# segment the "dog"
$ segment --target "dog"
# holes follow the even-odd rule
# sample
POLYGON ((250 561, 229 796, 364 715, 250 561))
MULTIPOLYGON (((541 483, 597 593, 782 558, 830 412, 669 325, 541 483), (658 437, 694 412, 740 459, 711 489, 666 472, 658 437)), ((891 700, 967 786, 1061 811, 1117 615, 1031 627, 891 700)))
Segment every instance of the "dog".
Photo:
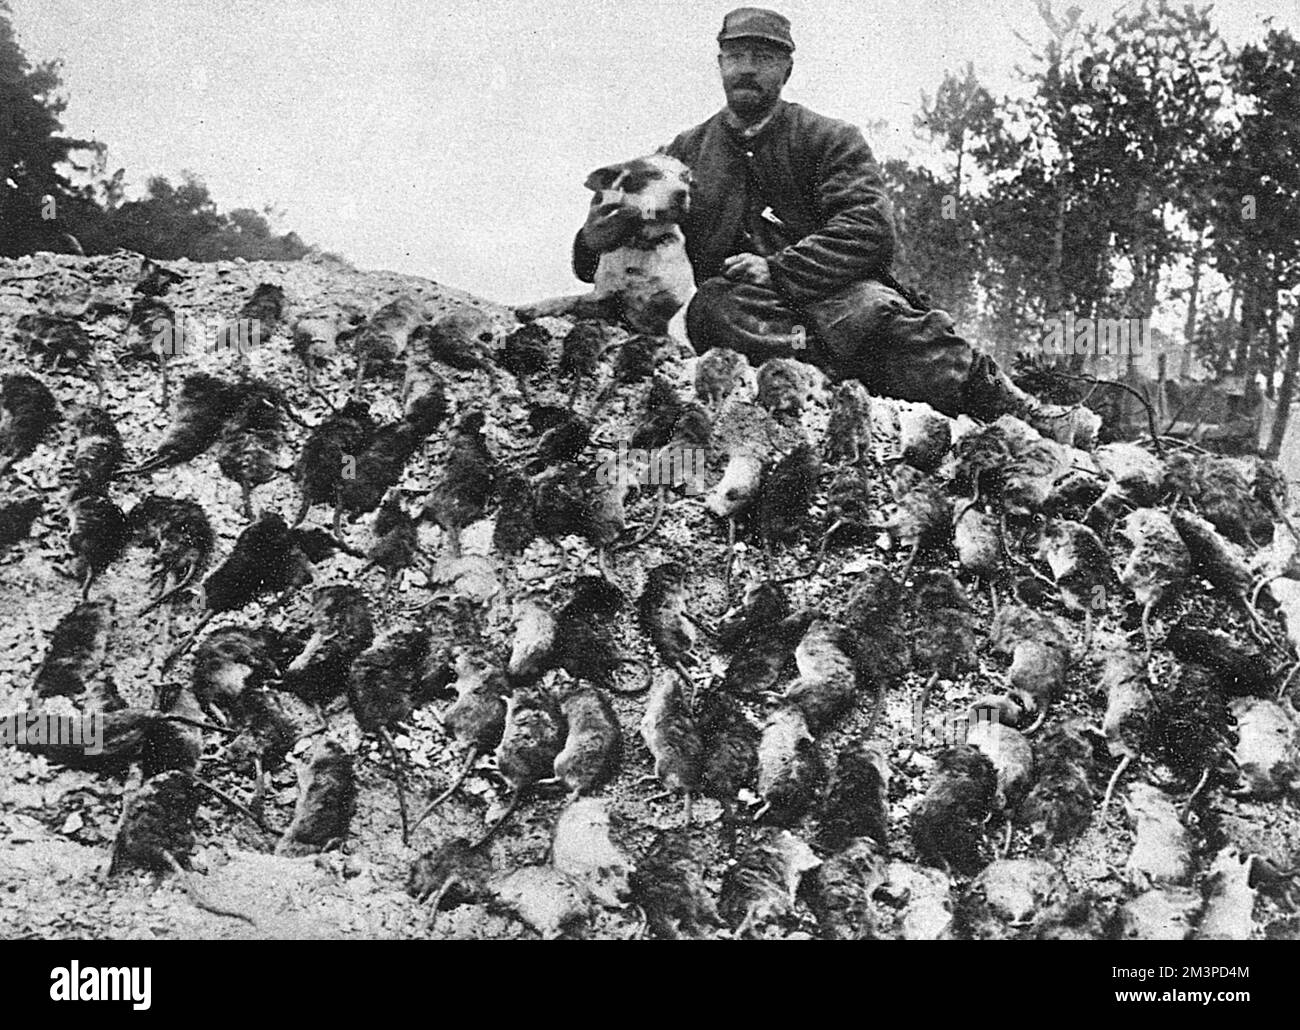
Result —
POLYGON ((653 335, 676 335, 684 339, 684 332, 669 330, 683 321, 680 317, 696 288, 680 224, 690 209, 690 170, 681 162, 660 152, 655 154, 596 169, 587 177, 585 188, 601 194, 604 201, 621 200, 639 210, 642 220, 635 233, 621 247, 600 255, 592 293, 560 297, 517 308, 516 315, 524 321, 550 316, 623 320, 636 331, 653 335))

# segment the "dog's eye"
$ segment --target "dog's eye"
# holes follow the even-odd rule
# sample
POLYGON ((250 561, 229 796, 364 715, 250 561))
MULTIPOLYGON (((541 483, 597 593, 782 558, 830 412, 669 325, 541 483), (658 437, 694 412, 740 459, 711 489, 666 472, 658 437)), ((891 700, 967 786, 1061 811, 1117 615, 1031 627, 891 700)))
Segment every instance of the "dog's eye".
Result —
POLYGON ((641 172, 639 173, 629 173, 621 186, 624 192, 631 193, 638 193, 644 191, 653 178, 647 173, 641 172))

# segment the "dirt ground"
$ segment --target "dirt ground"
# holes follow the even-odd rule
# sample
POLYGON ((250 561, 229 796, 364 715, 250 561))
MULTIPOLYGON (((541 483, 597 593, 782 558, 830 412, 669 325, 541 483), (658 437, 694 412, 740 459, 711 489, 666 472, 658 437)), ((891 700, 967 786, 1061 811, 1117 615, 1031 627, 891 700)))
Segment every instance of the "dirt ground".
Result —
MULTIPOLYGON (((326 710, 332 733, 357 755, 358 801, 348 838, 337 851, 297 858, 273 855, 275 838, 206 794, 199 811, 192 877, 210 903, 254 916, 253 924, 197 908, 178 876, 134 872, 108 877, 108 860, 124 798, 141 774, 105 775, 65 769, 16 750, 0 749, 0 937, 74 939, 301 938, 538 938, 538 930, 502 905, 483 901, 444 909, 430 931, 430 907, 405 891, 412 860, 457 836, 475 838, 499 811, 506 790, 485 758, 456 795, 403 845, 391 771, 377 739, 362 734, 341 700, 326 710)), ((440 639, 500 668, 509 652, 517 604, 526 597, 557 605, 573 575, 596 572, 596 553, 579 537, 535 541, 520 558, 504 561, 492 550, 493 509, 463 534, 464 559, 440 566, 448 582, 431 584, 422 571, 408 570, 385 601, 382 575, 343 553, 317 566, 316 583, 357 582, 370 597, 378 629, 398 618, 424 619, 440 639)), ((369 313, 403 293, 418 298, 430 317, 464 304, 488 312, 500 337, 515 323, 509 312, 418 278, 315 263, 253 264, 172 264, 186 276, 167 300, 201 319, 231 318, 262 281, 283 286, 291 309, 284 327, 249 356, 251 372, 280 384, 310 426, 326 413, 288 349, 293 318, 312 312, 369 313)), ((119 254, 90 259, 43 255, 0 264, 0 372, 33 367, 17 347, 14 326, 21 315, 81 296, 95 305, 85 321, 104 358, 105 397, 134 461, 147 454, 169 425, 154 367, 119 363, 140 257, 119 254)), ((54 626, 77 603, 79 586, 71 574, 62 504, 73 435, 68 419, 0 483, 0 491, 34 487, 47 498, 31 537, 0 554, 0 713, 25 709, 54 626)), ((694 496, 671 500, 659 531, 637 549, 617 555, 614 573, 629 600, 640 595, 648 568, 675 559, 689 569, 690 611, 708 625, 729 607, 722 584, 727 531, 694 496)), ((1236 799, 1218 782, 1202 794, 1189 820, 1196 866, 1187 888, 1206 896, 1215 854, 1230 844, 1286 873, 1296 868, 1300 828, 1292 801, 1236 799)), ((117 624, 109 646, 116 685, 130 704, 147 706, 163 684, 189 680, 189 655, 164 676, 160 614, 138 615, 148 595, 149 552, 133 547, 95 584, 95 596, 115 600, 117 624)), ((1074 840, 1052 851, 1033 845, 1024 827, 1014 828, 1008 858, 1046 858, 1056 869, 1055 897, 1081 897, 1108 913, 1141 893, 1123 870, 1135 840, 1120 786, 1118 802, 1074 840)), ((638 731, 645 694, 611 694, 624 736, 622 766, 600 794, 613 814, 615 841, 634 860, 645 854, 660 831, 683 825, 681 797, 664 798, 638 731)), ((916 672, 887 698, 877 735, 890 756, 888 858, 906 872, 916 861, 907 820, 931 780, 938 747, 911 750, 912 709, 926 677, 916 672)), ((245 525, 238 487, 221 476, 212 450, 183 465, 114 483, 112 497, 124 510, 150 492, 195 499, 218 531, 216 564, 245 525)), ((1107 699, 1097 682, 1106 654, 1143 646, 1127 600, 1116 596, 1083 653, 1083 621, 1061 616, 1075 649, 1065 699, 1054 706, 1049 726, 1077 715, 1099 726, 1107 699)), ((524 397, 512 375, 446 371, 454 406, 485 405, 489 446, 503 466, 520 461, 532 448, 524 397)), ((395 737, 414 804, 443 790, 463 759, 441 726, 442 702, 418 711, 395 737)), ((855 580, 868 565, 902 566, 900 550, 881 540, 830 551, 821 573, 788 584, 792 603, 839 617, 855 580)), ((488 850, 498 873, 546 862, 563 795, 545 792, 525 805, 488 850)), ((980 639, 977 670, 938 685, 932 706, 941 714, 1001 688, 1006 670, 980 639)), ((720 841, 718 803, 698 798, 690 834, 702 857, 704 882, 716 896, 731 859, 720 841)), ((1299 926, 1282 889, 1254 893, 1251 936, 1291 939, 1299 926)), ((825 501, 821 490, 800 542, 776 549, 772 576, 794 577, 814 567, 825 501)), ((593 908, 578 936, 627 940, 646 934, 644 912, 631 905, 593 908)), ((607 441, 627 437, 644 403, 647 383, 622 386, 602 410, 600 435, 607 441)), ((1159 618, 1165 626, 1189 608, 1248 642, 1243 615, 1202 588, 1159 618)), ((307 597, 300 595, 276 612, 259 603, 210 623, 302 628, 309 620, 307 597)), ((95 400, 96 386, 88 372, 33 369, 66 411, 95 400)), ((828 764, 866 729, 872 698, 861 696, 850 714, 819 737, 818 748, 828 764)), ((265 818, 277 829, 288 825, 299 790, 294 761, 272 774, 265 818)), ((221 737, 208 734, 201 773, 234 796, 247 799, 253 784, 220 759, 221 737)), ((446 453, 446 426, 409 465, 402 484, 418 495, 446 453)), ((292 518, 299 500, 290 475, 255 490, 253 506, 292 518)), ((767 936, 819 936, 806 892, 767 936)), ((894 890, 878 919, 878 936, 908 937, 908 893, 894 890)), ((397 383, 377 377, 364 390, 376 418, 398 417, 397 383)), ((620 618, 627 652, 661 668, 629 605, 620 618)), ((230 354, 205 353, 178 360, 175 381, 193 370, 232 375, 230 354)), ((705 636, 696 680, 702 691, 717 682, 729 661, 705 636)), ((762 549, 749 540, 732 568, 737 586, 764 578, 762 549)), ((345 353, 320 378, 326 394, 341 403, 353 370, 345 353)), ((1144 756, 1125 778, 1173 788, 1168 772, 1144 756)), ((826 389, 803 417, 811 440, 821 442, 828 414, 826 389)), ((879 406, 875 447, 883 460, 895 443, 889 405, 879 406)), ((966 578, 981 635, 993 619, 988 594, 966 578)), ((1150 670, 1154 690, 1177 671, 1174 658, 1158 648, 1150 670)), ((675 359, 662 370, 689 397, 692 363, 675 359)), ((447 555, 440 529, 425 523, 420 538, 430 555, 447 555)), ((371 538, 369 516, 344 527, 349 540, 363 549, 371 538)), ((194 605, 180 605, 174 618, 173 640, 195 625, 194 605)), ((630 522, 648 521, 654 496, 645 493, 629 505, 630 522)), ((290 464, 308 429, 293 425, 283 464, 290 464)), ((954 875, 944 905, 957 904, 970 879, 954 875)), ((776 703, 762 697, 744 702, 761 719, 776 703)), ((922 566, 956 568, 950 554, 923 557, 922 566)), ((317 506, 307 524, 329 527, 329 509, 317 506)), ((618 674, 627 688, 645 672, 631 665, 618 674)), ((1001 824, 988 827, 991 847, 1001 844, 1001 824)), ((312 743, 303 739, 292 754, 302 760, 312 743)), ((811 840, 812 817, 794 831, 811 840)), ((1114 763, 1101 765, 1098 796, 1114 763)))

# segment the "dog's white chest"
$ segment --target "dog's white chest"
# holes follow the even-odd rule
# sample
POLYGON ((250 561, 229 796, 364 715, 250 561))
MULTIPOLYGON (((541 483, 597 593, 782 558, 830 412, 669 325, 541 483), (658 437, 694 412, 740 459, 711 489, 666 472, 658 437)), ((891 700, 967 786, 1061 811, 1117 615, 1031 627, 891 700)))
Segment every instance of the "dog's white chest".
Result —
POLYGON ((623 247, 603 254, 599 261, 595 278, 596 291, 602 294, 620 291, 638 280, 650 280, 669 288, 675 293, 689 292, 694 286, 690 264, 685 252, 685 241, 680 229, 674 226, 672 232, 666 235, 663 242, 654 247, 623 247))
POLYGON ((624 313, 631 324, 646 331, 663 332, 662 324, 687 303, 694 292, 694 280, 681 229, 675 225, 655 247, 624 247, 602 254, 593 281, 598 296, 620 295, 624 313))

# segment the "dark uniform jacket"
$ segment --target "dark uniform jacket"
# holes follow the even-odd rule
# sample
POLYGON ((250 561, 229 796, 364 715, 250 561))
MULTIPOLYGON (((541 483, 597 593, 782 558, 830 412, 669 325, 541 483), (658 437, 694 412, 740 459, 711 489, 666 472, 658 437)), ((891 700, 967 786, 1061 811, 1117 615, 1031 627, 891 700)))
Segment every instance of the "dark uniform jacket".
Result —
MULTIPOLYGON (((819 115, 798 104, 780 100, 769 122, 750 139, 727 123, 725 109, 674 139, 665 151, 690 166, 693 181, 690 212, 683 227, 696 284, 720 274, 725 257, 750 251, 768 258, 774 288, 795 307, 826 297, 847 285, 888 272, 895 246, 893 218, 877 165, 859 129, 845 122, 819 115)), ((591 282, 599 256, 583 244, 579 235, 574 247, 574 270, 580 280, 591 282)))

